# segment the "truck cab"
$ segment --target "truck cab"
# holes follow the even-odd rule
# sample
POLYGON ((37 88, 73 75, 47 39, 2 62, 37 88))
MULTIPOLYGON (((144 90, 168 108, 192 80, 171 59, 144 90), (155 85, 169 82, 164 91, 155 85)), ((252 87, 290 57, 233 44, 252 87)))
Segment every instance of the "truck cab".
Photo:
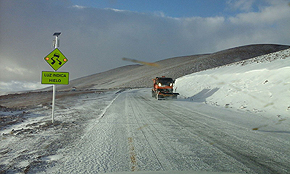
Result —
POLYGON ((164 98, 177 98, 178 93, 173 93, 173 85, 175 82, 176 81, 171 78, 167 78, 169 77, 161 76, 163 77, 156 77, 155 79, 151 79, 153 80, 152 97, 154 97, 158 99, 164 98))

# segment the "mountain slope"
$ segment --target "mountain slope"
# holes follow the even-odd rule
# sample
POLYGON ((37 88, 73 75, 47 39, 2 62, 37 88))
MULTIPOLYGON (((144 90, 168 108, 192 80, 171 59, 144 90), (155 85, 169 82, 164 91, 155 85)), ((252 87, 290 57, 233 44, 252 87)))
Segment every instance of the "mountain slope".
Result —
POLYGON ((166 76, 171 77, 175 79, 182 76, 196 72, 240 61, 282 50, 290 48, 289 46, 282 45, 266 44, 257 44, 255 45, 250 45, 233 48, 225 50, 210 54, 196 55, 179 57, 171 58, 155 62, 159 64, 159 68, 142 65, 130 65, 121 67, 104 72, 95 74, 70 81, 70 84, 65 86, 58 86, 58 90, 69 90, 74 87, 80 90, 91 89, 129 88, 142 87, 151 87, 152 83, 151 79, 157 76, 166 76))

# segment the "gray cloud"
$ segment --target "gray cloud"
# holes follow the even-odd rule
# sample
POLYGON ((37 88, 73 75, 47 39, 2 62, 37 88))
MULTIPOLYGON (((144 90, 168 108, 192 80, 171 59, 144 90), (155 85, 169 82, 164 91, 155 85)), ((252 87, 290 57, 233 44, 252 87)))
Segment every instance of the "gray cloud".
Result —
POLYGON ((148 61, 155 61, 171 57, 213 52, 232 47, 255 43, 268 43, 289 44, 290 37, 289 28, 290 7, 286 5, 288 1, 280 1, 268 7, 264 7, 260 12, 245 12, 236 16, 228 17, 219 16, 206 18, 199 17, 185 18, 173 18, 166 16, 160 11, 162 15, 148 14, 110 9, 101 9, 76 6, 68 1, 40 0, 2 0, 0 6, 0 81, 4 82, 15 81, 40 81, 41 71, 51 71, 51 67, 43 60, 46 55, 52 51, 52 34, 56 31, 61 31, 60 42, 60 49, 69 60, 59 71, 70 71, 70 79, 72 79, 104 71, 128 64, 120 59, 125 57, 148 61))

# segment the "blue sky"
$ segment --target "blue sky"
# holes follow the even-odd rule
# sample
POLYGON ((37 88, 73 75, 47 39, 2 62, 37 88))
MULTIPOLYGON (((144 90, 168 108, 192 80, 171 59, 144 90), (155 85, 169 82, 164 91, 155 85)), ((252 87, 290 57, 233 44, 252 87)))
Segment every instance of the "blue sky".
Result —
POLYGON ((72 3, 78 5, 87 7, 102 8, 111 8, 115 9, 132 11, 142 13, 164 13, 164 15, 172 17, 178 17, 178 18, 199 16, 200 17, 227 16, 235 15, 242 11, 259 11, 258 6, 265 6, 270 4, 265 0, 260 0, 256 1, 250 0, 237 1, 233 0, 72 0, 72 3))
POLYGON ((40 84, 41 71, 48 71, 52 68, 44 61, 44 57, 52 51, 52 34, 57 31, 61 31, 59 48, 69 61, 58 71, 70 72, 70 80, 131 64, 120 59, 124 57, 152 62, 173 57, 215 52, 234 47, 252 44, 277 44, 290 45, 290 11, 289 0, 153 0, 48 0, 0 0, 0 91, 11 91, 27 89, 34 89, 40 87, 47 87, 40 84))
POLYGON ((111 8, 123 10, 133 11, 143 13, 156 13, 161 12, 168 16, 173 17, 188 17, 197 16, 206 17, 219 15, 224 13, 224 10, 226 5, 226 1, 208 0, 150 0, 115 0, 93 1, 84 1, 74 0, 73 3, 83 6, 99 8, 111 8))

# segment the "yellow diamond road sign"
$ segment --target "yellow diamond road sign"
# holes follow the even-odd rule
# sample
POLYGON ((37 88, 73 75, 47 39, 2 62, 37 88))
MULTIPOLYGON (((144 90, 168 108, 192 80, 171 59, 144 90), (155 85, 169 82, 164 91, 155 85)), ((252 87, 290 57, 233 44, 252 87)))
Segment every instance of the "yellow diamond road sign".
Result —
POLYGON ((56 71, 68 61, 68 60, 61 52, 58 48, 55 48, 52 52, 45 57, 44 60, 56 71))

